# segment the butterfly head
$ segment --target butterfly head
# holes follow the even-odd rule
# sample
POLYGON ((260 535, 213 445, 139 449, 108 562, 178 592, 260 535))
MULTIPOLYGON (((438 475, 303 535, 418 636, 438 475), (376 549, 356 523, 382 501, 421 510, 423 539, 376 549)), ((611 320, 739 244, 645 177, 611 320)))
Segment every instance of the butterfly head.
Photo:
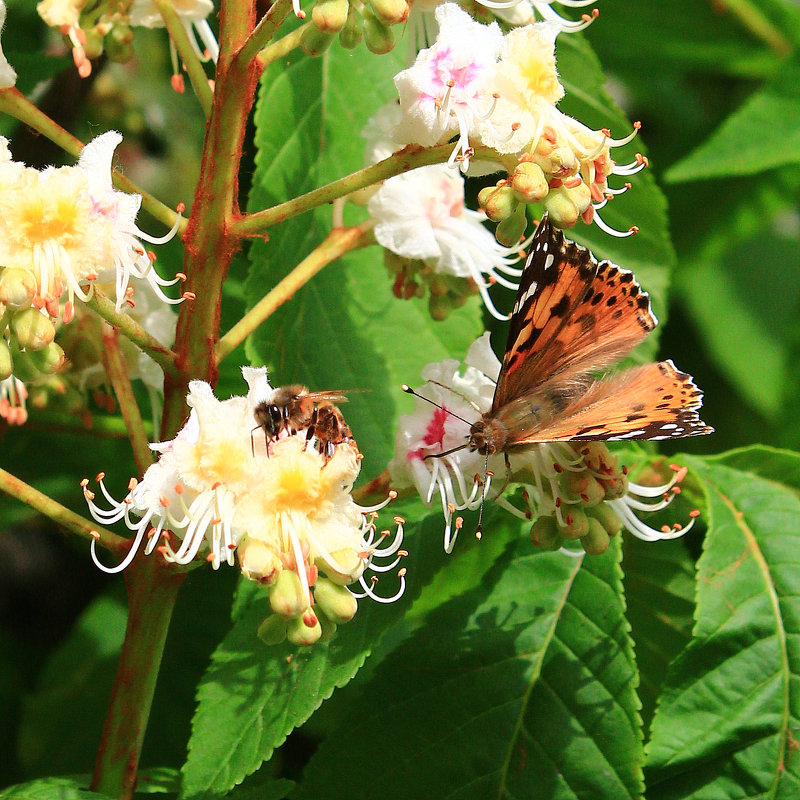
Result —
POLYGON ((508 431, 499 420, 484 415, 471 426, 468 439, 468 446, 470 450, 479 452, 483 455, 492 455, 504 449, 508 438, 508 431))

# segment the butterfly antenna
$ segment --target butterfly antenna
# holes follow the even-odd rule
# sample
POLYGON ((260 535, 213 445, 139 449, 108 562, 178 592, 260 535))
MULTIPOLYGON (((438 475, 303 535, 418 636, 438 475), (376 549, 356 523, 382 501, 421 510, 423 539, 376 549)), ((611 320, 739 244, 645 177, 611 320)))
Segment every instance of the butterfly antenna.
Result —
POLYGON ((474 408, 478 413, 482 413, 480 407, 472 400, 462 393, 447 385, 435 380, 429 379, 427 382, 438 386, 458 396, 474 408))
POLYGON ((475 537, 480 540, 482 537, 482 519, 485 499, 486 497, 486 489, 488 477, 488 468, 489 452, 487 447, 485 459, 483 483, 481 493, 481 500, 478 520, 475 537))
MULTIPOLYGON (((417 392, 406 384, 402 384, 401 389, 405 392, 419 398, 463 422, 471 427, 473 423, 466 420, 448 409, 425 397, 417 392)), ((460 447, 455 449, 461 449, 460 447)))

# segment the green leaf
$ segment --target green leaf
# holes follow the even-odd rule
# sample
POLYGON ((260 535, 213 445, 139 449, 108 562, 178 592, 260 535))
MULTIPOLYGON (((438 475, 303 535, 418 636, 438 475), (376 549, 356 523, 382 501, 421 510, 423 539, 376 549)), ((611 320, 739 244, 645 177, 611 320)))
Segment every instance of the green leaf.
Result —
POLYGON ((800 543, 800 456, 787 452, 755 447, 706 460, 684 457, 707 495, 709 531, 698 567, 696 623, 691 644, 673 666, 653 724, 653 737, 648 749, 648 799, 653 800, 694 797, 756 797, 795 798, 800 794, 800 763, 795 755, 797 730, 800 726, 800 670, 798 598, 800 591, 797 554, 800 543))
POLYGON ((429 615, 428 624, 376 668, 370 687, 345 727, 335 732, 319 747, 306 769, 297 800, 350 798, 359 786, 385 800, 406 798, 421 786, 426 797, 471 798, 615 798, 642 797, 641 752, 635 666, 624 613, 618 545, 601 557, 571 558, 560 553, 541 553, 518 531, 502 557, 478 587, 457 597, 429 615))
MULTIPOLYGON (((198 706, 193 722, 188 758, 184 768, 183 796, 221 795, 257 769, 294 728, 302 724, 336 688, 345 685, 360 668, 380 637, 401 617, 414 596, 448 560, 442 549, 442 520, 439 514, 427 518, 408 544, 409 554, 403 565, 408 569, 408 591, 402 599, 386 606, 364 599, 353 622, 339 627, 333 639, 301 650, 288 644, 268 647, 257 638, 256 632, 260 622, 271 612, 265 595, 240 606, 241 614, 217 649, 198 690, 198 706)), ((388 574, 380 582, 390 588, 392 578, 388 574)))
POLYGON ((114 800, 108 796, 88 790, 89 781, 88 776, 82 776, 78 778, 62 777, 48 777, 6 788, 0 792, 0 800, 114 800))
POLYGON ((800 163, 800 99, 796 91, 800 78, 800 63, 784 65, 778 77, 756 93, 740 108, 732 113, 712 135, 695 150, 668 170, 664 178, 672 183, 731 176, 750 175, 788 165, 800 163))
MULTIPOLYGON (((370 443, 365 475, 378 473, 391 455, 393 438, 392 421, 396 417, 400 383, 417 381, 422 365, 454 355, 462 357, 481 329, 479 302, 474 298, 443 322, 433 322, 423 301, 400 301, 391 293, 391 280, 382 262, 382 249, 372 247, 346 255, 317 275, 250 337, 247 352, 253 363, 270 365, 274 384, 300 382, 317 389, 367 389, 366 393, 352 396, 346 415, 357 439, 370 443)), ((249 205, 253 211, 290 198, 363 167, 363 143, 358 133, 381 105, 396 95, 391 77, 402 68, 401 56, 393 53, 379 59, 360 48, 351 53, 334 46, 323 58, 311 58, 298 51, 268 71, 263 79, 256 114, 258 156, 249 205)), ((331 209, 326 206, 274 226, 268 243, 255 243, 250 250, 251 270, 245 293, 252 304, 317 246, 332 227, 331 209)), ((347 220, 363 219, 364 211, 349 206, 347 220)))

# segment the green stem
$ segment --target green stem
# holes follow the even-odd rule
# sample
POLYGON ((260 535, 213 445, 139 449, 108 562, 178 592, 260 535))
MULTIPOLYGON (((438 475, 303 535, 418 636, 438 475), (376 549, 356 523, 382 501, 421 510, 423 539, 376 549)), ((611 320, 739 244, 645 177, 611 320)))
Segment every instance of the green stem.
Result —
MULTIPOLYGON (((232 224, 232 232, 244 236, 257 236, 273 225, 301 213, 331 202, 352 192, 422 166, 446 162, 453 149, 452 143, 430 148, 424 148, 418 145, 409 145, 386 159, 298 197, 262 211, 246 215, 232 224)), ((495 161, 500 164, 510 173, 518 162, 514 156, 502 156, 492 149, 479 147, 475 151, 474 159, 495 161)))
MULTIPOLYGON (((26 429, 46 431, 50 433, 61 432, 79 436, 83 435, 95 439, 100 438, 116 440, 128 438, 128 432, 124 420, 116 416, 98 415, 87 415, 86 420, 71 413, 54 411, 49 409, 42 410, 37 409, 35 414, 26 422, 26 429)), ((148 438, 154 434, 151 422, 143 421, 145 432, 148 438)))
POLYGON ((231 328, 218 342, 215 353, 217 364, 228 355, 277 309, 281 305, 287 301, 304 285, 323 268, 347 252, 374 243, 371 221, 355 227, 336 229, 330 232, 324 241, 301 262, 231 328))
POLYGON ((90 541, 96 539, 99 544, 113 552, 125 553, 130 546, 129 540, 98 526, 93 522, 77 514, 4 470, 0 468, 0 490, 49 518, 70 532, 90 541))
POLYGON ((139 759, 172 612, 185 573, 176 572, 159 557, 138 556, 125 572, 129 608, 126 631, 91 785, 91 790, 124 800, 133 796, 139 759))
POLYGON ((103 353, 103 362, 127 427, 135 461, 141 476, 153 462, 153 454, 149 446, 142 419, 133 391, 128 372, 120 351, 118 334, 116 330, 105 324, 102 331, 103 353))
POLYGON ((116 328, 158 364, 168 374, 176 377, 180 374, 177 366, 175 353, 157 340, 128 315, 117 312, 114 303, 95 288, 91 298, 87 301, 87 305, 112 326, 116 328))
POLYGON ((163 19, 169 35, 177 50, 179 58, 186 70, 193 88, 206 118, 210 116, 213 99, 213 95, 204 66, 198 58, 190 41, 187 33, 174 7, 172 0, 152 0, 160 13, 163 19))
POLYGON ((277 0, 259 22, 236 57, 240 64, 247 64, 257 56, 261 60, 260 52, 272 39, 275 33, 285 20, 292 8, 291 0, 277 0))
POLYGON ((257 59, 263 69, 275 61, 286 56, 294 49, 300 45, 301 38, 305 29, 313 23, 305 23, 275 42, 264 47, 258 54, 257 59))
POLYGON ((790 42, 783 34, 761 10, 761 9, 748 0, 723 0, 723 4, 737 17, 744 27, 756 37, 762 40, 778 54, 788 54, 793 50, 790 42))
MULTIPOLYGON (((8 114, 52 141, 68 153, 77 158, 84 146, 81 141, 62 128, 30 102, 17 90, 12 89, 0 90, 0 111, 8 114)), ((142 207, 158 220, 171 228, 179 217, 178 213, 166 206, 117 171, 112 169, 112 179, 116 187, 125 192, 142 196, 142 207)), ((179 234, 184 231, 189 221, 183 218, 179 224, 179 234)))

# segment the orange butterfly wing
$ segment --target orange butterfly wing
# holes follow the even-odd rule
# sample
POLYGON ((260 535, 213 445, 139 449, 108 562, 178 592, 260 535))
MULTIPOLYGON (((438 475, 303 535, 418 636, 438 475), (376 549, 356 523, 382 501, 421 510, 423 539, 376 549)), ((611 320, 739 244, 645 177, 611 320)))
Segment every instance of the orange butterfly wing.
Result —
POLYGON ((506 348, 492 407, 493 413, 522 394, 558 377, 565 381, 614 363, 639 342, 655 327, 657 321, 650 309, 649 296, 641 290, 632 273, 607 261, 597 262, 590 251, 564 238, 563 232, 553 227, 545 215, 537 229, 521 280, 510 324, 506 348))

